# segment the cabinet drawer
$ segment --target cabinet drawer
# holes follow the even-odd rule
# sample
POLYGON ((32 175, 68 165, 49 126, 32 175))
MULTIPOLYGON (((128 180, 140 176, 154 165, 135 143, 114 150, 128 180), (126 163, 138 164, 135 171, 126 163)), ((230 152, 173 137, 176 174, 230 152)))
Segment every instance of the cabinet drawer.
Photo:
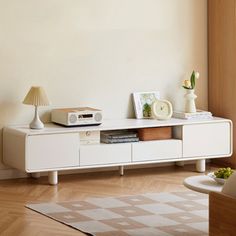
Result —
POLYGON ((125 144, 108 144, 88 145, 84 145, 80 147, 80 166, 100 165, 122 163, 127 163, 131 162, 131 145, 132 144, 129 143, 125 144))
POLYGON ((169 159, 178 158, 182 157, 182 141, 180 140, 175 140, 171 139, 172 140, 170 140, 148 141, 135 143, 132 144, 132 160, 133 162, 140 161, 151 161, 165 159, 169 159))
POLYGON ((63 167, 74 166, 79 165, 79 134, 73 133, 69 134, 62 134, 44 135, 40 135, 30 136, 27 138, 26 157, 26 171, 35 170, 39 170, 57 168, 63 167))
POLYGON ((203 124, 185 125, 183 128, 183 156, 186 157, 211 156, 230 155, 231 145, 230 139, 231 135, 231 128, 229 122, 221 122, 223 123, 207 124, 203 124))
POLYGON ((81 132, 79 133, 80 137, 80 144, 91 144, 100 143, 100 131, 84 131, 86 132, 81 132))

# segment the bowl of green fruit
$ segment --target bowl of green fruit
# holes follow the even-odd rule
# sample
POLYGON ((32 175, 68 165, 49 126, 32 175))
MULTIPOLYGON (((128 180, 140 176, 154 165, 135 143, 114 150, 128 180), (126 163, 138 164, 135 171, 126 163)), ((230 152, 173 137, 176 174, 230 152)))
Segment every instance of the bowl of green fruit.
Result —
POLYGON ((209 173, 208 176, 214 179, 217 183, 222 184, 224 184, 227 179, 233 174, 233 170, 229 167, 225 168, 219 168, 217 171, 209 173))

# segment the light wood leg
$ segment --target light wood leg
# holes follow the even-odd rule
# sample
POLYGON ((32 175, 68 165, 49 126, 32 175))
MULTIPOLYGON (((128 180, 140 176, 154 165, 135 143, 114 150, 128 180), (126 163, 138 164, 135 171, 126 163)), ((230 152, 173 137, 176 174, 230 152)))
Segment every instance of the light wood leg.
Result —
POLYGON ((185 163, 183 162, 185 161, 177 161, 179 162, 175 162, 175 164, 176 166, 183 167, 185 163))
POLYGON ((200 159, 202 160, 197 160, 196 163, 196 168, 197 172, 201 172, 199 173, 205 172, 205 159, 200 159))
POLYGON ((31 177, 36 179, 40 178, 40 172, 34 172, 36 173, 31 173, 31 177))
POLYGON ((56 185, 58 182, 58 175, 57 171, 50 171, 48 174, 48 180, 49 184, 54 185, 56 185))
POLYGON ((124 174, 124 166, 120 166, 119 169, 120 175, 123 176, 124 174))

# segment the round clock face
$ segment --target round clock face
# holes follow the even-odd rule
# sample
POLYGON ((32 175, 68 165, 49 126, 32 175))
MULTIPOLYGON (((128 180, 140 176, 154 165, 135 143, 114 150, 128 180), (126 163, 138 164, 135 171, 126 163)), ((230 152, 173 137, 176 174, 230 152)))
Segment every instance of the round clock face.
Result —
POLYGON ((155 101, 152 105, 152 114, 154 118, 162 120, 169 119, 171 118, 173 112, 171 103, 169 101, 163 100, 159 100, 155 101))

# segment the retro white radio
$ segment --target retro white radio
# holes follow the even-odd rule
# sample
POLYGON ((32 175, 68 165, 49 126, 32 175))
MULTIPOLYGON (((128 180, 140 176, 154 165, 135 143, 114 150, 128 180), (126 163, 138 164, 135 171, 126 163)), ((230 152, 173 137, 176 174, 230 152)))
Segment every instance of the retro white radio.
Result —
POLYGON ((102 111, 98 109, 96 109, 89 107, 80 107, 76 108, 71 108, 53 109, 51 114, 51 118, 52 122, 62 125, 67 126, 77 126, 96 125, 100 125, 102 122, 102 111))

